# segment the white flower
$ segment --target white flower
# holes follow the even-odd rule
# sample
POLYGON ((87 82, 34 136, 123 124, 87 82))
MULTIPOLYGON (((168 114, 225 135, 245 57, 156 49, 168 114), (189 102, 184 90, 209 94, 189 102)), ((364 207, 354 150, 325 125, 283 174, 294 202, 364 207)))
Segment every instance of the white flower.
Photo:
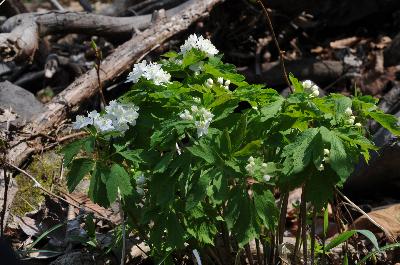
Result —
POLYGON ((93 119, 79 115, 77 116, 76 117, 76 121, 72 123, 73 129, 80 129, 89 125, 92 125, 93 123, 93 119))
POLYGON ((363 127, 362 126, 362 124, 360 123, 355 123, 354 125, 359 128, 363 127))
POLYGON ((322 161, 328 164, 330 163, 330 158, 328 157, 324 157, 322 161))
POLYGON ((319 95, 319 88, 313 81, 309 80, 306 80, 302 82, 303 87, 305 91, 306 92, 310 94, 309 96, 312 98, 313 97, 318 97, 319 95))
POLYGON ((323 171, 324 169, 324 165, 322 164, 320 164, 317 168, 318 171, 323 171))
POLYGON ((197 97, 193 97, 193 101, 197 103, 201 103, 201 99, 197 97))
POLYGON ((314 89, 310 95, 310 97, 318 97, 319 95, 319 91, 317 88, 315 91, 314 89))
POLYGON ((230 80, 226 80, 225 82, 225 86, 229 86, 231 82, 230 80))
POLYGON ((218 54, 218 50, 215 47, 211 42, 210 40, 206 39, 201 36, 197 37, 197 35, 193 34, 189 36, 189 37, 185 42, 180 48, 181 52, 179 53, 184 54, 194 48, 204 52, 208 55, 206 56, 212 56, 218 54))
POLYGON ((255 160, 251 155, 248 159, 249 164, 250 163, 253 162, 253 164, 255 160))
POLYGON ((302 82, 303 88, 306 89, 311 89, 314 85, 314 83, 310 80, 306 80, 302 82))
POLYGON ((328 149, 323 149, 324 156, 325 155, 329 155, 330 154, 330 150, 328 149))
POLYGON ((246 165, 245 168, 247 172, 251 175, 253 175, 255 170, 254 165, 253 165, 249 163, 249 164, 246 165))
POLYGON ((224 88, 226 91, 230 91, 229 88, 229 86, 224 86, 224 88))
POLYGON ((217 81, 220 85, 223 85, 224 81, 225 80, 221 77, 219 77, 218 76, 217 81))
POLYGON ((345 113, 347 116, 351 116, 353 114, 351 109, 349 106, 347 109, 346 107, 345 113))
POLYGON ((210 88, 211 87, 213 86, 213 79, 209 78, 206 80, 206 81, 205 85, 210 88))
POLYGON ((158 85, 162 85, 170 82, 171 75, 162 69, 160 64, 154 63, 148 63, 148 65, 146 60, 145 60, 140 63, 134 65, 132 72, 129 73, 127 80, 127 82, 131 81, 129 82, 137 83, 141 77, 154 82, 154 84, 158 85))
POLYGON ((193 117, 188 110, 184 110, 184 112, 179 115, 180 118, 184 120, 193 120, 193 117))
POLYGON ((270 175, 264 175, 263 178, 265 182, 266 182, 270 181, 271 177, 270 175))
POLYGON ((95 110, 89 113, 87 117, 77 116, 76 120, 73 124, 74 129, 80 129, 89 125, 93 125, 97 130, 101 132, 116 131, 125 132, 129 128, 128 123, 133 126, 136 125, 136 120, 139 116, 138 112, 139 108, 133 105, 123 104, 116 102, 118 101, 112 100, 109 105, 105 107, 106 113, 102 116, 95 110))
POLYGON ((353 115, 349 117, 347 121, 348 124, 353 125, 355 120, 355 115, 354 117, 353 115))
POLYGON ((196 126, 197 132, 198 137, 200 137, 207 134, 210 123, 211 123, 214 116, 212 113, 203 107, 199 108, 195 105, 191 105, 191 112, 188 110, 184 110, 184 112, 180 114, 179 115, 180 118, 184 120, 194 120, 194 125, 196 126))
POLYGON ((97 130, 98 130, 102 132, 106 132, 114 130, 115 128, 112 124, 112 120, 105 117, 98 117, 98 118, 93 120, 93 124, 97 130))

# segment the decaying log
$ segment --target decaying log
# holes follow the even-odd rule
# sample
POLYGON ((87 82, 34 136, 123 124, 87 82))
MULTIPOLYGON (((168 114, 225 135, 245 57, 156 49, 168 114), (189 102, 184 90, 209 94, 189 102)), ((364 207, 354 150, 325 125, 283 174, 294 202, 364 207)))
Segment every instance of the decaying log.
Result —
MULTIPOLYGON (((309 58, 298 60, 285 62, 288 73, 293 73, 295 77, 301 80, 306 79, 311 79, 319 85, 327 85, 335 81, 343 75, 345 70, 342 62, 338 61, 326 60, 323 61, 309 58)), ((242 73, 247 77, 248 81, 256 83, 257 82, 265 83, 269 86, 273 87, 285 85, 285 81, 282 77, 282 72, 278 61, 271 63, 264 63, 261 67, 261 74, 257 75, 250 69, 243 70, 242 73)))
MULTIPOLYGON (((151 15, 147 15, 128 17, 114 17, 92 14, 81 12, 67 12, 54 11, 45 13, 30 13, 17 15, 8 19, 1 27, 0 42, 0 60, 7 61, 32 59, 38 47, 39 38, 48 35, 55 34, 78 33, 118 38, 119 39, 128 39, 138 30, 143 30, 147 28, 151 25, 151 15)), ((166 11, 167 18, 171 18, 191 6, 191 0, 166 11)))
MULTIPOLYGON (((128 41, 116 48, 114 52, 104 59, 101 64, 100 75, 100 82, 104 84, 116 78, 128 70, 134 62, 158 45, 176 34, 185 30, 194 22, 206 16, 214 5, 222 1, 220 0, 190 0, 185 5, 183 9, 175 15, 151 25, 149 28, 140 34, 135 35, 128 41)), ((84 74, 54 98, 45 106, 45 110, 31 122, 24 127, 23 131, 28 132, 33 135, 37 135, 48 132, 53 126, 66 118, 69 113, 81 103, 93 96, 98 90, 98 83, 96 70, 92 69, 84 74)), ((7 157, 9 162, 16 165, 20 165, 30 154, 36 150, 34 146, 24 141, 27 138, 20 138, 15 140, 17 144, 8 152, 7 157)))

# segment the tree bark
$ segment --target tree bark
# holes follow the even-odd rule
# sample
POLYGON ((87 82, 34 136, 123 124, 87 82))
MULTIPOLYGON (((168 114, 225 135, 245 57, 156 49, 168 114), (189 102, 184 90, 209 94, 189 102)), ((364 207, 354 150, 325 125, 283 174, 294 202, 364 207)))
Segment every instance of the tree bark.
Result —
MULTIPOLYGON (((128 17, 114 17, 92 14, 81 12, 69 12, 53 11, 45 13, 29 13, 17 15, 10 18, 1 26, 0 43, 0 59, 4 61, 10 61, 14 60, 18 61, 29 60, 31 61, 38 47, 39 39, 44 36, 54 34, 79 33, 91 35, 96 35, 121 39, 129 39, 136 31, 148 28, 151 24, 151 19, 152 15, 147 15, 128 17)), ((167 18, 171 18, 181 12, 185 10, 192 5, 192 1, 188 1, 176 7, 166 11, 167 18)))
MULTIPOLYGON (((158 45, 176 34, 185 30, 194 22, 208 15, 212 7, 222 0, 189 0, 179 13, 167 19, 155 23, 145 31, 132 37, 130 40, 115 49, 115 51, 102 61, 100 72, 100 81, 102 84, 111 81, 128 70, 134 62, 158 45)), ((62 92, 52 99, 49 103, 45 105, 45 110, 24 127, 23 131, 35 135, 49 131, 52 127, 66 118, 68 114, 82 102, 90 98, 98 92, 98 82, 96 69, 92 69, 80 77, 62 92)), ((39 149, 41 145, 35 145, 31 143, 27 143, 25 138, 20 138, 13 142, 19 143, 9 150, 7 157, 8 161, 15 165, 21 165, 26 158, 33 152, 39 149)))

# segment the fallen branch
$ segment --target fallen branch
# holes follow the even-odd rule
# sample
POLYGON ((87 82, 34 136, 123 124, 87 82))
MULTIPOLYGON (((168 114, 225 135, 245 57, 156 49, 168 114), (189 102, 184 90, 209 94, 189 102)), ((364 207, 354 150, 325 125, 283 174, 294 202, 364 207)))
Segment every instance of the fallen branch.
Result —
MULTIPOLYGON (((128 70, 132 64, 153 48, 176 34, 185 30, 194 22, 206 16, 214 5, 222 1, 220 0, 205 0, 201 1, 191 0, 185 3, 185 8, 180 12, 174 16, 155 23, 148 29, 140 34, 135 35, 128 41, 115 49, 114 52, 104 59, 101 65, 100 80, 102 84, 113 80, 128 70)), ((90 98, 97 93, 98 83, 96 69, 92 69, 76 80, 62 92, 52 99, 49 103, 45 105, 45 110, 24 127, 23 131, 35 135, 46 132, 56 124, 64 120, 71 111, 82 103, 90 98)), ((40 149, 40 145, 36 145, 24 141, 25 138, 14 139, 18 144, 9 150, 7 156, 8 162, 17 165, 21 165, 30 154, 40 149)))
MULTIPOLYGON (((27 13, 14 16, 5 21, 1 27, 0 42, 0 59, 4 61, 20 60, 33 59, 35 52, 38 48, 39 39, 44 36, 55 34, 80 33, 84 34, 114 37, 120 39, 127 39, 131 37, 135 31, 147 29, 151 24, 152 15, 147 15, 128 17, 115 17, 84 13, 85 12, 67 12, 53 11, 45 13, 27 13)), ((166 11, 167 18, 171 18, 188 9, 193 5, 193 1, 189 1, 166 11)))

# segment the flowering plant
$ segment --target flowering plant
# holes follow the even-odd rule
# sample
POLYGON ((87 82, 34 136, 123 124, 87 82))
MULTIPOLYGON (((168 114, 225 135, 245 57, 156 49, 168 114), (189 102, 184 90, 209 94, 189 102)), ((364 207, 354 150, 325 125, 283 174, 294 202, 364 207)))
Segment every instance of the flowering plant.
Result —
POLYGON ((365 135, 366 129, 361 126, 372 118, 396 135, 400 133, 397 119, 378 110, 375 99, 369 96, 358 96, 351 98, 337 94, 319 97, 319 88, 311 81, 299 82, 294 76, 290 77, 295 92, 285 98, 272 89, 265 89, 263 85, 248 84, 242 75, 238 74, 234 66, 222 62, 222 57, 209 40, 193 35, 181 47, 180 52, 167 52, 158 63, 141 62, 135 65, 127 80, 133 83, 131 90, 116 101, 111 101, 104 113, 90 112, 87 117, 78 116, 73 127, 77 129, 86 128, 90 135, 64 147, 64 162, 70 169, 68 176, 68 189, 72 192, 85 175, 90 175, 89 195, 92 201, 106 207, 119 198, 127 217, 128 224, 151 248, 153 257, 163 259, 169 253, 184 248, 203 252, 210 247, 217 246, 221 240, 229 252, 240 249, 257 237, 265 247, 272 244, 271 235, 276 234, 279 212, 273 192, 277 187, 283 193, 300 186, 305 187, 306 198, 316 209, 320 209, 331 199, 334 187, 342 185, 353 169, 361 154, 368 161, 370 150, 378 149, 365 135))

